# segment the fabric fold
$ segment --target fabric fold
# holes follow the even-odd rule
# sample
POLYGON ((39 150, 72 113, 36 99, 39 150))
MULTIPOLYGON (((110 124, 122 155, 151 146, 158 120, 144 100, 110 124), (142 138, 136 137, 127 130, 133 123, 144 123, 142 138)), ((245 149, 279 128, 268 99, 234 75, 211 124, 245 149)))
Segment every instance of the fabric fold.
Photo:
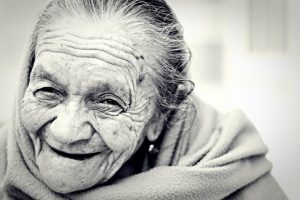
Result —
MULTIPOLYGON (((7 193, 14 197, 29 199, 184 199, 222 199, 251 183, 270 172, 271 168, 271 164, 266 160, 265 155, 267 149, 253 126, 241 112, 237 111, 226 116, 215 129, 211 128, 212 132, 202 132, 194 133, 195 130, 188 129, 178 122, 173 125, 168 131, 162 146, 168 146, 168 148, 162 148, 160 154, 178 157, 178 163, 172 163, 170 167, 164 161, 164 157, 158 156, 157 164, 154 168, 142 173, 122 179, 112 184, 104 186, 97 186, 89 190, 75 193, 65 196, 52 192, 48 187, 31 172, 25 162, 16 139, 14 134, 9 134, 8 147, 8 165, 5 180, 5 188, 7 193), (197 149, 192 146, 197 144, 197 140, 202 138, 208 138, 207 143, 197 149), (177 145, 170 146, 170 142, 174 144, 170 138, 177 138, 177 145), (190 130, 186 133, 182 133, 182 130, 190 130), (187 137, 187 139, 182 139, 179 135, 187 137), (210 137, 206 137, 205 134, 210 135, 210 137)), ((199 122, 193 120, 191 124, 189 118, 185 116, 185 124, 192 125, 199 122)), ((210 119, 201 119, 202 123, 206 123, 210 119)), ((212 109, 208 109, 209 112, 216 112, 212 109)), ((187 108, 185 112, 193 112, 187 108)), ((28 141, 21 144, 30 144, 28 141)))

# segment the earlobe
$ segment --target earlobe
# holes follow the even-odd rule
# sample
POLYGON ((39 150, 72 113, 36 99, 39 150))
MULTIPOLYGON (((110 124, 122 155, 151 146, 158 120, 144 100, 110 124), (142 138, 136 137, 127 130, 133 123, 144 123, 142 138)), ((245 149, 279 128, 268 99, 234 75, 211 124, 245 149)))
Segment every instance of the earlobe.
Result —
POLYGON ((148 128, 146 136, 149 141, 152 142, 156 141, 160 135, 162 131, 164 125, 164 121, 165 121, 163 116, 157 114, 153 117, 155 118, 151 120, 148 126, 148 128))

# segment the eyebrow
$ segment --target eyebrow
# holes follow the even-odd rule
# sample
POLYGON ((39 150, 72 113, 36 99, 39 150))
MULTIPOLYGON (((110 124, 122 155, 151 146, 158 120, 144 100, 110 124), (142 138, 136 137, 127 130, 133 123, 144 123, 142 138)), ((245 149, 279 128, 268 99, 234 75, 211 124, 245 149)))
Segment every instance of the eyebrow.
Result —
POLYGON ((38 64, 38 65, 34 67, 38 67, 38 69, 33 71, 31 77, 30 75, 30 80, 47 80, 54 83, 59 85, 63 86, 65 85, 61 83, 59 79, 55 76, 55 73, 51 73, 46 70, 42 64, 38 64))

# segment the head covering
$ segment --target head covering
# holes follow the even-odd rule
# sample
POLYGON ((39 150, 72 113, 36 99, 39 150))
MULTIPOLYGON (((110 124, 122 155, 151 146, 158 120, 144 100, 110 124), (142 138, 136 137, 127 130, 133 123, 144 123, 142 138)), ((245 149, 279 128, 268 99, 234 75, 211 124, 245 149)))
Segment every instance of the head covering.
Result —
MULTIPOLYGON (((29 81, 29 76, 34 60, 33 54, 34 50, 34 41, 35 32, 33 32, 21 70, 21 75, 13 120, 7 132, 7 137, 2 138, 6 147, 2 160, 4 160, 2 169, 4 176, 1 185, 5 198, 10 199, 106 199, 114 200, 125 199, 223 199, 252 184, 269 173, 271 169, 271 163, 264 158, 268 150, 261 140, 256 130, 243 113, 239 111, 233 112, 225 116, 221 115, 209 106, 192 97, 179 109, 173 112, 169 122, 165 127, 163 135, 158 144, 159 150, 151 166, 144 166, 145 171, 103 186, 99 185, 87 190, 65 195, 59 194, 49 189, 42 179, 35 161, 34 147, 27 131, 22 123, 20 115, 20 105, 29 81)), ((275 185, 272 190, 278 199, 284 199, 284 194, 275 185)), ((252 200, 259 195, 264 189, 251 193, 252 200)))

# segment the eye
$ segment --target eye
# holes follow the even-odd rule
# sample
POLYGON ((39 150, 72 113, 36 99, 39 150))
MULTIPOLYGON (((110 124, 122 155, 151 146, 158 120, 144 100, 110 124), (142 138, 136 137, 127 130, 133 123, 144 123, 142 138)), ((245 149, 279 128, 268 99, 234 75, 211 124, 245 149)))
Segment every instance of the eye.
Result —
POLYGON ((38 89, 34 92, 34 96, 39 99, 45 101, 53 101, 53 102, 57 101, 61 101, 63 97, 63 95, 56 89, 52 87, 45 87, 38 89))
POLYGON ((96 111, 112 115, 117 115, 126 110, 126 106, 123 100, 116 96, 111 94, 107 94, 98 96, 97 97, 92 99, 90 103, 92 109, 96 110, 96 111))
POLYGON ((117 106, 121 107, 121 105, 116 101, 112 99, 103 99, 105 100, 101 100, 98 102, 106 105, 117 106))

